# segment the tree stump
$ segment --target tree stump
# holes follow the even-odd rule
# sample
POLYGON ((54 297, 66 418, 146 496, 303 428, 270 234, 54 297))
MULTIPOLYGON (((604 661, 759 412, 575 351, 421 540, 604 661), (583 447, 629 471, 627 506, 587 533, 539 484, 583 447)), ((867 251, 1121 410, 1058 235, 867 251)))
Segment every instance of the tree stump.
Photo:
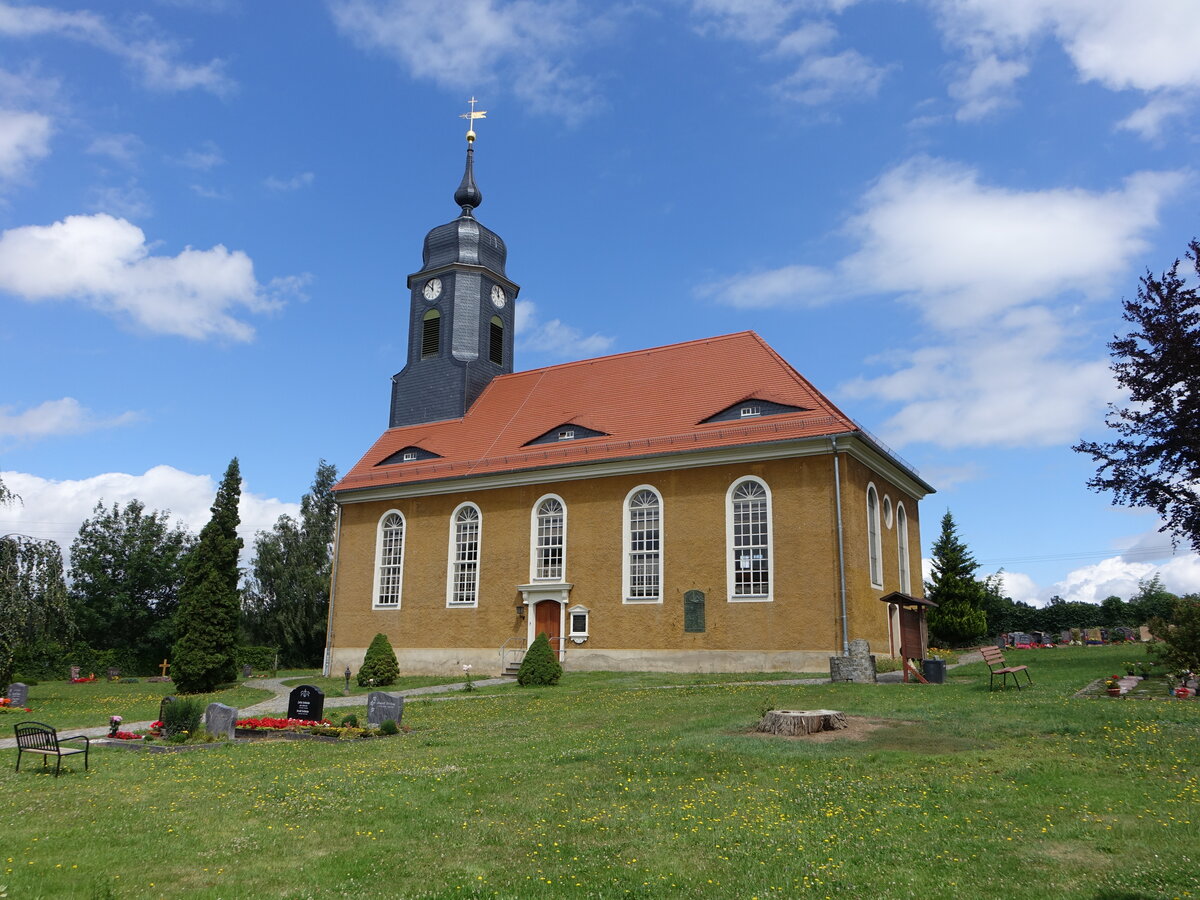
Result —
POLYGON ((820 732, 848 728, 848 723, 843 712, 832 710, 771 710, 766 713, 756 727, 756 731, 778 735, 791 736, 814 734, 820 732))

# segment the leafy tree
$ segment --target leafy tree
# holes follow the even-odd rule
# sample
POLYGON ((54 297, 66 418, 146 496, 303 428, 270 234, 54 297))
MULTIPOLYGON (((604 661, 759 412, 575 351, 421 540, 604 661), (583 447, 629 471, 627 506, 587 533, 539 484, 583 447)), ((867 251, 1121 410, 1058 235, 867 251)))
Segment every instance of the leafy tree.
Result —
POLYGON ((1132 620, 1138 624, 1145 624, 1157 617, 1168 623, 1172 622, 1179 596, 1165 589, 1160 578, 1156 573, 1150 580, 1140 580, 1138 592, 1131 598, 1128 604, 1132 620))
POLYGON ((172 642, 172 631, 186 560, 196 540, 183 526, 171 526, 167 512, 146 511, 143 503, 135 499, 122 508, 118 503, 107 509, 101 501, 95 507, 91 518, 83 522, 71 549, 71 599, 77 624, 91 646, 102 649, 126 649, 136 655, 141 671, 150 671, 150 666, 169 652, 172 642))
POLYGON ((556 685, 563 674, 562 666, 550 645, 546 632, 541 632, 537 636, 524 657, 517 676, 518 683, 523 686, 538 685, 556 685))
POLYGON ((1172 611, 1173 626, 1159 616, 1150 621, 1150 630, 1157 642, 1149 647, 1152 655, 1173 670, 1200 671, 1200 600, 1193 595, 1177 600, 1172 611))
POLYGON ((1102 624, 1107 627, 1127 626, 1131 624, 1130 606, 1118 596, 1112 595, 1105 598, 1100 605, 1102 624))
POLYGON ((379 632, 373 639, 366 652, 363 663, 357 675, 358 686, 374 686, 379 687, 393 684, 399 673, 399 666, 394 650, 385 634, 379 632))
MULTIPOLYGON (((1087 486, 1097 491, 1112 491, 1114 503, 1154 508, 1165 522, 1161 530, 1171 532, 1174 539, 1185 539, 1200 552, 1200 495, 1194 487, 1200 480, 1200 288, 1189 286, 1179 274, 1180 259, 1158 279, 1149 270, 1141 279, 1136 299, 1123 301, 1123 318, 1134 326, 1128 335, 1109 342, 1115 379, 1129 394, 1128 405, 1110 404, 1105 422, 1118 436, 1111 442, 1080 441, 1073 449, 1092 457, 1099 467, 1087 486)), ((1185 257, 1200 276, 1200 242, 1192 239, 1185 257)))
POLYGON ((928 624, 931 640, 938 645, 955 647, 966 646, 980 640, 987 632, 987 618, 983 608, 985 601, 985 585, 976 579, 974 574, 978 565, 963 541, 959 538, 952 515, 948 510, 942 519, 940 535, 933 547, 931 580, 925 583, 926 598, 939 606, 928 611, 928 624))
POLYGON ((56 638, 70 637, 74 631, 63 574, 61 550, 56 542, 19 535, 6 535, 0 539, 0 684, 8 685, 14 673, 14 660, 18 650, 27 650, 56 638))
POLYGON ((236 672, 235 657, 239 634, 238 555, 243 543, 236 530, 239 523, 240 475, 239 463, 236 456, 228 466, 211 509, 212 516, 201 532, 196 548, 189 556, 180 593, 176 627, 178 638, 173 651, 171 676, 182 693, 211 692, 217 685, 234 680, 236 672))
POLYGON ((302 497, 299 522, 286 515, 280 516, 270 532, 259 532, 255 540, 255 558, 242 603, 251 642, 278 647, 285 666, 311 666, 320 662, 325 644, 336 506, 332 492, 337 476, 337 468, 321 459, 309 493, 302 497))

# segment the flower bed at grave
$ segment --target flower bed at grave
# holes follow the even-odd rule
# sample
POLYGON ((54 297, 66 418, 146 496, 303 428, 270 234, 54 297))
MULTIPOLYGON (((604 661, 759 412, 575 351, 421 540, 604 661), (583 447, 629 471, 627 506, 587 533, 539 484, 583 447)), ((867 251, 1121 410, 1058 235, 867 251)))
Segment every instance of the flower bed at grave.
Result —
POLYGON ((293 730, 297 731, 314 727, 329 727, 333 724, 327 720, 307 720, 287 718, 260 717, 239 720, 235 723, 237 728, 252 730, 293 730))
POLYGON ((10 698, 0 698, 0 713, 29 713, 34 710, 29 707, 18 706, 13 704, 10 698))
POLYGON ((107 736, 117 740, 135 741, 133 740, 143 740, 144 736, 141 734, 125 731, 117 731, 107 736))

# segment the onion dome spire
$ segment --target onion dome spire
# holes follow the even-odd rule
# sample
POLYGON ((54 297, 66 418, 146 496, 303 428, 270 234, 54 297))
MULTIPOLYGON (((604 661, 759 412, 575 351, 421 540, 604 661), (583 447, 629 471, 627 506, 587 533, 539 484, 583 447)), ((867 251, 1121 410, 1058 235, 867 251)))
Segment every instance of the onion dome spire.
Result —
POLYGON ((473 148, 468 144, 465 169, 462 180, 454 195, 454 202, 462 208, 462 215, 466 217, 473 217, 473 210, 482 203, 482 194, 475 183, 473 175, 473 148))
POLYGON ((463 217, 473 217, 473 210, 482 203, 482 194, 474 182, 473 171, 473 146, 476 136, 473 126, 475 120, 485 118, 488 112, 475 109, 476 100, 473 96, 469 101, 470 111, 459 116, 468 120, 468 129, 466 136, 468 146, 464 176, 454 195, 455 203, 461 206, 463 217))

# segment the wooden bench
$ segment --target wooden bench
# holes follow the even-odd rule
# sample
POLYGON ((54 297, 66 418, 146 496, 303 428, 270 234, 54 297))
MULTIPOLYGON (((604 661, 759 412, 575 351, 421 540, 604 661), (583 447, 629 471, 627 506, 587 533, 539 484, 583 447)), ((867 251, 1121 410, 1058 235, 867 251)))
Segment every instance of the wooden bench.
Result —
POLYGON ((1024 671, 1029 684, 1033 684, 1027 665, 1009 666, 1006 662, 999 646, 990 647, 979 647, 984 661, 988 666, 990 675, 989 682, 989 691, 993 690, 994 678, 997 674, 1002 676, 1002 686, 1007 687, 1007 678, 1011 674, 1017 687, 1021 690, 1017 673, 1024 671))
POLYGON ((65 738, 59 738, 56 729, 43 723, 33 722, 22 722, 14 725, 18 750, 16 771, 19 772, 22 753, 28 752, 43 755, 43 769, 49 756, 56 756, 55 778, 59 776, 63 756, 84 753, 85 770, 87 770, 90 739, 82 734, 65 738), (62 747, 63 742, 84 740, 84 747, 62 747))

